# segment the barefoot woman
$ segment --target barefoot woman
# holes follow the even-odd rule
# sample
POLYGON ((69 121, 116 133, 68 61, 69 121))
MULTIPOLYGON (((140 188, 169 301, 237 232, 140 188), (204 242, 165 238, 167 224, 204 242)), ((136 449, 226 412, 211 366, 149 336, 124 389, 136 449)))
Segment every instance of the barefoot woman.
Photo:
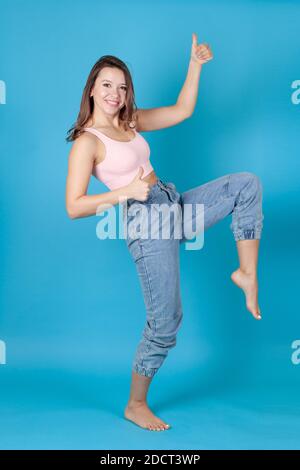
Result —
MULTIPOLYGON (((231 276, 233 282, 244 291, 247 308, 256 320, 261 318, 258 302, 257 267, 259 242, 262 229, 262 188, 260 180, 255 174, 248 172, 233 173, 225 175, 182 193, 177 192, 174 183, 162 181, 156 174, 149 160, 150 152, 149 145, 139 132, 156 130, 176 125, 192 115, 196 103, 201 66, 213 58, 208 44, 197 45, 197 36, 193 34, 190 62, 186 79, 175 105, 149 109, 136 109, 132 79, 126 64, 115 56, 103 56, 93 66, 84 89, 77 121, 69 131, 67 141, 74 141, 70 152, 66 191, 66 207, 70 219, 96 215, 99 206, 103 209, 126 200, 126 211, 135 206, 143 207, 148 211, 153 203, 172 205, 179 204, 184 215, 186 204, 204 204, 204 230, 231 214, 232 218, 231 228, 237 245, 240 266, 231 276), (86 194, 91 173, 104 183, 110 191, 95 195, 86 194)), ((151 380, 162 364, 171 348, 175 346, 177 333, 182 321, 182 309, 179 279, 179 246, 186 238, 152 239, 143 239, 126 235, 126 243, 135 263, 146 307, 146 321, 142 336, 134 357, 130 395, 125 411, 125 417, 142 428, 159 431, 169 429, 170 425, 152 413, 147 403, 147 394, 151 380)))

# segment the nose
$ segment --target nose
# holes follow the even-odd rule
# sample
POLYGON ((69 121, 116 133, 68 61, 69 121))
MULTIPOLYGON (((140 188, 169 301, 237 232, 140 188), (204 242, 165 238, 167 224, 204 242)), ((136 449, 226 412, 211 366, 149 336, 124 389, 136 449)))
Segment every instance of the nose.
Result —
POLYGON ((114 101, 120 101, 120 97, 117 95, 110 95, 108 99, 110 99, 114 101))

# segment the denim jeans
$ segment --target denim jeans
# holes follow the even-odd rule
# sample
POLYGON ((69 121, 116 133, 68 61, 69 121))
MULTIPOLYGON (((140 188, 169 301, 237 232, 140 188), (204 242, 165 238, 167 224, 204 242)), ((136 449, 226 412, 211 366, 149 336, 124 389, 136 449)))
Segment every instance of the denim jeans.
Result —
MULTIPOLYGON (((173 234, 168 238, 156 237, 144 237, 133 235, 128 232, 129 225, 137 216, 131 208, 142 209, 144 214, 140 219, 143 225, 145 214, 149 214, 151 206, 165 204, 171 208, 173 204, 179 204, 182 210, 180 224, 190 224, 195 214, 191 211, 189 217, 183 217, 186 205, 204 204, 204 230, 210 227, 232 213, 232 221, 230 225, 235 241, 247 239, 260 239, 263 225, 262 200, 262 185, 259 178, 254 173, 246 172, 239 172, 225 175, 182 193, 178 192, 173 182, 164 182, 160 179, 151 187, 147 200, 141 201, 132 198, 126 200, 123 214, 126 214, 125 237, 127 246, 136 266, 146 310, 146 320, 142 336, 136 351, 133 363, 133 371, 141 375, 151 377, 158 371, 168 354, 169 350, 176 345, 177 334, 182 322, 183 312, 180 291, 179 248, 181 243, 187 241, 183 226, 181 239, 173 234)), ((171 218, 171 233, 174 228, 176 217, 171 218)), ((163 224, 164 215, 159 217, 159 225, 163 224)))

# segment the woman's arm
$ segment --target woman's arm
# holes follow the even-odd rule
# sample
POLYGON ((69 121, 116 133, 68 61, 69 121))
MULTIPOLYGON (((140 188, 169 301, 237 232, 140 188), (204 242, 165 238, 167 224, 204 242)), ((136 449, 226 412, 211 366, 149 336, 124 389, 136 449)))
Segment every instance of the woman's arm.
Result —
POLYGON ((197 35, 193 32, 192 46, 191 51, 191 55, 186 79, 177 100, 177 104, 183 109, 185 109, 187 114, 191 116, 194 110, 197 100, 199 83, 202 67, 203 64, 207 62, 213 58, 210 47, 206 44, 197 45, 197 35))
POLYGON ((95 195, 86 195, 91 174, 97 151, 97 144, 94 136, 84 133, 74 141, 69 156, 67 181, 66 186, 66 208, 68 215, 71 219, 80 218, 94 215, 103 211, 113 205, 119 204, 124 196, 127 198, 131 197, 130 186, 125 186, 118 189, 95 195), (100 204, 102 205, 99 211, 100 204))
POLYGON ((176 125, 190 117, 193 113, 196 104, 198 92, 198 88, 202 65, 213 58, 210 48, 207 44, 203 44, 197 45, 197 37, 194 32, 192 42, 191 55, 186 79, 177 100, 176 104, 173 105, 147 109, 140 109, 136 110, 137 132, 156 130, 176 125))
POLYGON ((177 105, 184 109, 187 115, 190 116, 192 115, 197 101, 199 84, 202 66, 190 59, 187 75, 183 86, 177 100, 177 105))

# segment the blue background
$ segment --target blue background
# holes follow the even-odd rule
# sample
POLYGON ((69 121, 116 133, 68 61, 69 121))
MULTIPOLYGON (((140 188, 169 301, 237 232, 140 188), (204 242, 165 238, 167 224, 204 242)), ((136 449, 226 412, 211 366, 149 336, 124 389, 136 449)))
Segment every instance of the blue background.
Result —
MULTIPOLYGON (((0 1, 0 79, 6 82, 6 104, 0 105, 1 133, 1 296, 0 337, 7 345, 7 363, 0 366, 1 449, 160 449, 299 448, 299 400, 300 366, 292 364, 292 342, 300 337, 299 304, 299 125, 300 105, 293 104, 291 83, 300 78, 299 41, 300 1, 190 1, 109 2, 88 0, 36 1, 0 1), (154 379, 149 391, 149 404, 155 413, 174 427, 166 432, 148 432, 122 418, 128 398, 133 357, 144 325, 145 309, 134 266, 123 240, 99 240, 96 236, 97 216, 70 220, 65 209, 65 186, 70 145, 63 139, 78 115, 82 92, 91 66, 104 54, 116 55, 128 64, 133 77, 138 108, 174 105, 186 77, 193 34, 211 46, 215 58, 202 68, 197 104, 193 116, 177 126, 143 134, 151 148, 151 161, 158 176, 166 181, 173 181, 181 192, 233 171, 256 172, 263 184, 264 229, 261 241, 258 272, 260 304, 263 320, 257 323, 246 309, 244 295, 230 280, 230 274, 239 265, 229 217, 205 232, 204 249, 195 252, 181 248, 181 278, 184 319, 177 344, 154 379)), ((104 185, 91 177, 89 195, 108 190, 104 185)))

